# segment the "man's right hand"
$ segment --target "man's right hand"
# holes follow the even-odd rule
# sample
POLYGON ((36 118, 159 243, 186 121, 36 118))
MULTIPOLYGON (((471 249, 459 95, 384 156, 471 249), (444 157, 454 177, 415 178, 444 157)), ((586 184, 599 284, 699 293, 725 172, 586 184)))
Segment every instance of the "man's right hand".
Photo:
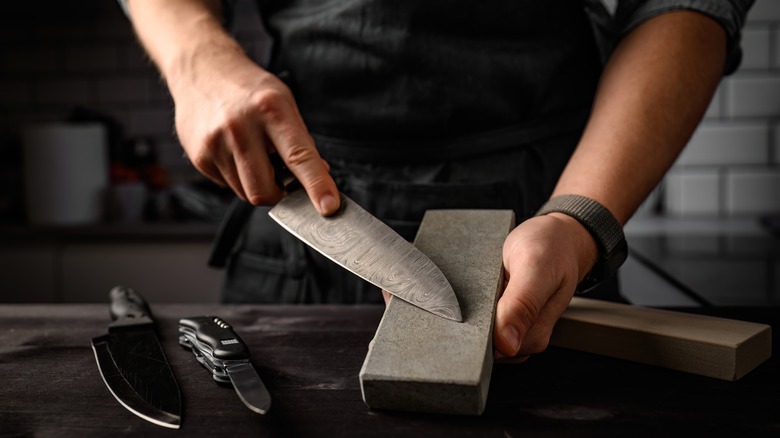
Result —
POLYGON ((196 68, 200 71, 171 87, 176 107, 176 128, 181 142, 194 167, 217 183, 229 186, 239 197, 255 205, 268 205, 280 201, 282 194, 281 189, 276 185, 268 154, 279 153, 288 168, 300 181, 321 214, 328 215, 338 209, 338 194, 335 183, 328 173, 329 167, 320 157, 300 115, 291 92, 277 77, 255 65, 241 54, 204 54, 212 58, 196 68))
POLYGON ((133 24, 143 44, 165 77, 174 100, 176 112, 176 129, 181 143, 194 166, 203 174, 219 184, 228 186, 241 198, 255 205, 270 205, 279 201, 284 194, 275 181, 269 154, 277 152, 307 192, 315 207, 323 215, 333 214, 339 208, 339 194, 326 162, 321 158, 305 125, 289 88, 275 76, 253 63, 220 25, 218 3, 200 0, 145 0, 129 2, 133 24))

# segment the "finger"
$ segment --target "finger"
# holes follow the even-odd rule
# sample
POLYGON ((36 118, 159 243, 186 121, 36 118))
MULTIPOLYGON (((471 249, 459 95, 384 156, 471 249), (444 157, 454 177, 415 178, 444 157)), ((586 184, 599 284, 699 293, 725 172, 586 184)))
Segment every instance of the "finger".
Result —
POLYGON ((509 357, 505 356, 499 352, 496 351, 494 354, 494 359, 495 363, 500 364, 517 364, 526 362, 530 357, 530 355, 523 355, 519 354, 513 357, 509 357))
POLYGON ((498 351, 507 356, 530 355, 544 351, 549 344, 551 334, 556 323, 568 306, 576 286, 565 281, 556 282, 546 285, 532 278, 533 270, 525 270, 523 275, 516 275, 513 281, 511 277, 504 292, 497 306, 494 338, 498 351), (513 338, 514 332, 518 333, 518 338, 513 338))
POLYGON ((519 278, 511 277, 503 294, 498 302, 496 312, 496 321, 494 327, 494 341, 496 349, 505 356, 512 357, 516 356, 520 350, 524 338, 536 321, 546 301, 539 298, 538 294, 534 294, 519 278))
POLYGON ((219 170, 213 162, 214 161, 202 162, 199 166, 196 166, 197 170, 216 184, 222 187, 228 187, 228 186, 224 179, 223 179, 219 170))
POLYGON ((267 141, 256 126, 248 124, 242 124, 234 129, 229 136, 231 143, 230 147, 233 152, 233 156, 238 178, 248 201, 254 205, 268 205, 278 202, 282 196, 282 192, 274 180, 272 166, 268 157, 266 145, 267 141))
POLYGON ((392 294, 383 289, 381 292, 382 292, 383 297, 385 304, 386 305, 387 305, 392 297, 392 294))
POLYGON ((222 187, 226 187, 228 186, 214 162, 214 157, 211 150, 217 148, 212 148, 204 147, 200 149, 196 149, 192 152, 184 144, 185 156, 196 169, 197 170, 216 184, 222 187))
POLYGON ((567 294, 565 290, 559 289, 546 303, 534 324, 526 334, 522 342, 517 356, 529 355, 539 353, 543 351, 548 347, 554 327, 560 317, 569 305, 571 294, 567 294))
MULTIPOLYGON (((248 201, 240 181, 233 156, 228 147, 221 147, 214 159, 214 165, 218 170, 222 178, 225 182, 234 192, 238 196, 244 201, 248 201)), ((219 141, 225 141, 224 137, 223 139, 219 141)))
POLYGON ((334 181, 328 171, 328 167, 324 162, 317 151, 313 140, 309 134, 298 112, 294 107, 286 108, 287 116, 279 118, 276 123, 269 123, 266 128, 269 137, 289 169, 296 177, 308 194, 316 209, 323 215, 329 215, 338 210, 340 202, 338 190, 334 181))

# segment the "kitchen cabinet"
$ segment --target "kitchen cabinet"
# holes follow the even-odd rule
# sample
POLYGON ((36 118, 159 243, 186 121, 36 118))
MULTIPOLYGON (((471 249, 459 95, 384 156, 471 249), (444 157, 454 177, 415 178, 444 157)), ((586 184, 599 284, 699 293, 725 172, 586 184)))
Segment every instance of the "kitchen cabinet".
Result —
POLYGON ((150 302, 169 303, 218 303, 222 272, 207 266, 214 230, 210 227, 156 228, 114 228, 104 227, 52 231, 4 230, 0 235, 0 255, 0 303, 69 303, 106 302, 109 289, 118 284, 123 284, 143 292, 150 302))

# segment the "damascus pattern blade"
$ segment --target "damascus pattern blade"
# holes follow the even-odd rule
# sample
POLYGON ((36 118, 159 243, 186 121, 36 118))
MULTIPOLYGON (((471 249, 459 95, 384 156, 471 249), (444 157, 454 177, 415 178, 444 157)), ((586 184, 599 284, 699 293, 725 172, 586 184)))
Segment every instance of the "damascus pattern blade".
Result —
POLYGON ((462 317, 457 298, 451 286, 439 268, 425 255, 385 224, 345 196, 341 195, 341 209, 333 216, 323 217, 317 212, 304 190, 295 190, 272 208, 269 214, 274 220, 298 238, 336 263, 369 282, 414 305, 442 317, 460 322, 462 317))

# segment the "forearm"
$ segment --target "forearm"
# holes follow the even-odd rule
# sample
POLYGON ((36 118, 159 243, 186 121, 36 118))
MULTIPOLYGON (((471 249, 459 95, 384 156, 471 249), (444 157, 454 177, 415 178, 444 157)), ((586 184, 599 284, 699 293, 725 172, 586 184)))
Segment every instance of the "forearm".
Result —
POLYGON ((726 49, 725 32, 719 24, 705 16, 694 12, 682 11, 665 14, 648 20, 625 37, 617 47, 605 68, 588 125, 577 149, 558 182, 553 195, 570 193, 585 195, 605 205, 621 223, 625 223, 672 164, 701 120, 722 75, 726 49))
POLYGON ((137 35, 149 55, 171 87, 180 82, 183 77, 196 71, 194 64, 205 57, 221 56, 228 54, 243 56, 243 51, 235 40, 226 32, 221 23, 221 2, 217 0, 129 0, 128 5, 131 19, 137 35))
POLYGON ((256 205, 272 205, 284 196, 275 181, 269 153, 277 153, 301 183, 315 207, 323 215, 333 214, 339 207, 338 190, 305 125, 289 87, 275 76, 254 63, 222 26, 220 18, 221 4, 218 0, 132 0, 129 4, 129 11, 136 33, 165 78, 175 104, 175 121, 178 138, 195 168, 216 183, 229 187, 242 199, 256 205))

